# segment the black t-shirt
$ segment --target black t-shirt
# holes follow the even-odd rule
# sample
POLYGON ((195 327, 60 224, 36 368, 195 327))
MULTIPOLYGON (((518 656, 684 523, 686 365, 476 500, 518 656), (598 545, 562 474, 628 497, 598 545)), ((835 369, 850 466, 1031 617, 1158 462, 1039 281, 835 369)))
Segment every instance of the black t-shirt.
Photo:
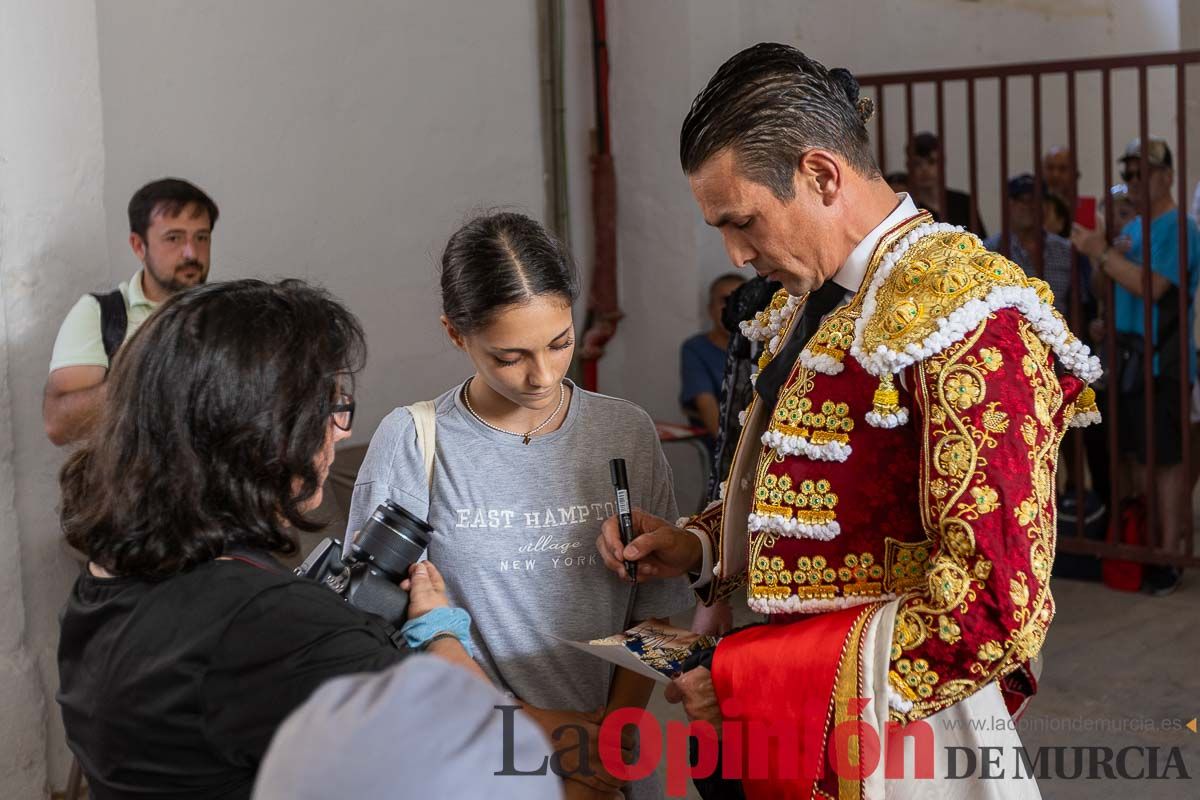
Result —
POLYGON ((63 618, 59 650, 60 702, 69 745, 87 775, 93 798, 250 798, 257 768, 278 725, 326 679, 338 675, 382 669, 402 659, 382 626, 318 583, 293 576, 267 556, 253 556, 268 568, 237 560, 213 561, 156 584, 135 578, 97 578, 85 572, 75 584, 63 618))

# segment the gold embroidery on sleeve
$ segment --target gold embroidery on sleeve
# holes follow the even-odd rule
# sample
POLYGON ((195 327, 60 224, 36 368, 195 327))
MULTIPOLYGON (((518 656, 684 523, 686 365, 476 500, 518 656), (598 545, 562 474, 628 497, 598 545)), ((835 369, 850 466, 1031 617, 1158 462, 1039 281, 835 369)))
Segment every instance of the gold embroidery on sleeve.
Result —
POLYGON ((904 578, 904 584, 924 589, 924 598, 909 602, 897 615, 893 645, 892 685, 915 706, 903 716, 915 720, 957 701, 1039 652, 1054 608, 1048 582, 1054 544, 1054 478, 1057 450, 1063 431, 1054 424, 1063 404, 1062 391, 1050 363, 1048 350, 1025 319, 1018 322, 1018 334, 1027 352, 1021 359, 1021 370, 1033 393, 1033 416, 1023 416, 1018 433, 1028 449, 1033 492, 1008 512, 1030 538, 1030 562, 1036 583, 1032 585, 1024 572, 1018 572, 1002 590, 1014 604, 1006 640, 989 641, 978 648, 966 670, 971 677, 939 681, 935 671, 924 669, 917 678, 917 660, 904 656, 934 637, 951 644, 961 641, 962 629, 952 614, 965 614, 992 577, 992 563, 977 553, 973 523, 1001 508, 1000 495, 987 481, 987 455, 1009 431, 1011 420, 998 401, 988 400, 988 377, 1003 367, 1003 354, 991 347, 971 353, 987 323, 980 326, 960 344, 917 365, 917 388, 925 408, 923 434, 927 443, 921 467, 923 519, 936 534, 930 548, 932 557, 921 579, 911 573, 911 556, 905 564, 888 544, 887 579, 904 578), (979 426, 965 413, 985 403, 979 426))

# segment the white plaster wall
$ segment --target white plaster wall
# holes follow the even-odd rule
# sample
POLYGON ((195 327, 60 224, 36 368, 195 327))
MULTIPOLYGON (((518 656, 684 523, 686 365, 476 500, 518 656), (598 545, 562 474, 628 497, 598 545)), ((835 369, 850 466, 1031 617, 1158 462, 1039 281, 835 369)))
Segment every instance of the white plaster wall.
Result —
MULTIPOLYGON (((395 405, 434 395, 465 374, 466 363, 446 345, 437 322, 436 258, 448 234, 475 209, 502 204, 544 217, 534 0, 424 2, 223 1, 200 5, 169 0, 88 3, 54 0, 0 4, 0 233, 5 345, 0 357, 0 525, 0 545, 23 558, 24 575, 0 574, 0 742, 0 797, 33 797, 45 781, 47 747, 52 784, 62 787, 69 761, 55 704, 57 617, 77 567, 58 534, 56 473, 63 457, 43 435, 39 405, 50 352, 60 319, 81 292, 112 286, 137 268, 128 250, 125 209, 130 193, 147 180, 170 173, 190 178, 211 192, 223 210, 216 233, 214 278, 299 276, 324 284, 348 303, 364 322, 371 346, 370 364, 359 386, 361 416, 355 439, 366 442, 381 417, 395 405)), ((587 105, 574 125, 591 124, 587 105)))
MULTIPOLYGON (((1198 210, 1191 204, 1200 186, 1200 153, 1196 149, 1200 135, 1200 66, 1194 65, 1187 69, 1186 86, 1191 87, 1187 92, 1187 126, 1192 133, 1189 139, 1188 196, 1182 199, 1189 209, 1198 210)), ((1187 50, 1200 49, 1200 4, 1192 0, 1180 0, 1180 49, 1187 50)))
POLYGON ((567 156, 569 223, 567 237, 580 274, 581 288, 575 316, 580 336, 586 317, 587 296, 593 262, 594 240, 593 234, 590 165, 595 117, 593 86, 592 32, 588 4, 580 0, 564 0, 564 82, 565 128, 567 156))
MULTIPOLYGON (((601 389, 637 400, 659 418, 677 418, 677 349, 684 338, 702 327, 704 294, 710 279, 730 268, 717 234, 702 225, 678 165, 678 131, 689 104, 721 63, 740 49, 760 41, 785 41, 832 67, 844 66, 859 74, 1171 50, 1179 48, 1179 3, 1174 0, 883 0, 874 3, 839 0, 662 0, 652 3, 610 2, 611 101, 618 180, 620 285, 622 307, 629 313, 601 368, 601 389)), ((1098 93, 1088 99, 1089 82, 1081 77, 1079 141, 1085 191, 1101 192, 1098 93)), ((965 89, 947 87, 947 173, 950 184, 966 187, 965 116, 955 117, 954 110, 965 107, 965 89)), ((1010 85, 1010 174, 1032 168, 1032 142, 1028 119, 1022 121, 1018 109, 1031 107, 1027 85, 1010 85)), ((979 157, 982 214, 993 229, 998 227, 998 162, 995 139, 984 138, 979 157)), ((1044 146, 1066 139, 1064 85, 1051 79, 1043 86, 1044 146)), ((1167 139, 1174 142, 1174 83, 1151 75, 1151 119, 1160 120, 1167 139)), ((902 94, 889 95, 888 168, 902 169, 905 128, 902 94)), ((1114 146, 1121 147, 1136 131, 1136 99, 1126 81, 1113 84, 1127 98, 1114 113, 1114 146)), ((915 95, 917 129, 934 127, 932 90, 915 95)), ((995 104, 995 91, 981 86, 977 97, 980 131, 988 129, 987 103, 995 104)))
POLYGON ((215 233, 212 278, 297 276, 321 283, 346 302, 365 324, 370 360, 356 390, 360 412, 353 439, 366 443, 381 417, 397 405, 432 397, 466 375, 467 361, 450 348, 441 330, 435 264, 450 233, 475 209, 503 204, 545 218, 539 95, 536 0, 499 0, 495 2, 396 0, 253 0, 127 0, 98 4, 106 153, 107 242, 115 281, 137 268, 127 246, 128 225, 124 210, 131 192, 147 180, 170 173, 191 179, 211 193, 222 212, 215 233))
POLYGON ((618 242, 618 285, 621 307, 626 315, 599 366, 600 390, 636 401, 657 418, 678 419, 674 398, 678 390, 678 345, 698 326, 697 287, 703 279, 696 267, 699 258, 694 203, 678 166, 678 129, 693 96, 691 45, 694 19, 704 9, 720 9, 722 2, 692 4, 686 0, 663 0, 651 3, 609 3, 610 109, 617 192, 618 242))
POLYGON ((49 744, 50 773, 61 788, 68 764, 54 694, 58 684, 55 663, 57 616, 77 567, 60 540, 56 518, 58 452, 45 440, 40 410, 46 368, 61 316, 82 290, 105 284, 107 253, 104 246, 103 167, 95 10, 92 4, 69 0, 0 3, 0 286, 4 341, 0 346, 0 546, 8 565, 0 576, 0 797, 33 798, 46 794, 46 751, 49 744))
MULTIPOLYGON (((133 273, 124 210, 130 193, 148 179, 173 172, 211 190, 224 212, 216 234, 214 278, 296 275, 324 283, 364 318, 373 351, 359 390, 362 411, 355 439, 363 442, 391 406, 434 395, 467 371, 438 333, 434 261, 448 233, 474 208, 503 203, 545 216, 538 99, 535 0, 417 2, 413 0, 210 0, 202 4, 170 0, 8 0, 0 4, 0 477, 0 549, 22 561, 22 573, 0 572, 0 797, 35 797, 45 790, 47 749, 54 784, 62 786, 67 763, 54 696, 57 615, 76 567, 58 539, 56 472, 62 457, 41 434, 40 397, 53 338, 62 316, 80 292, 107 287, 133 273)), ((1170 49, 1179 45, 1180 0, 918 0, 850 3, 831 0, 615 0, 609 4, 613 146, 617 165, 621 291, 626 317, 601 366, 601 390, 634 398, 662 418, 677 418, 677 345, 702 323, 703 292, 710 278, 728 269, 718 236, 702 225, 677 164, 677 131, 691 99, 721 62, 742 47, 764 39, 792 41, 824 62, 866 72, 1170 49)), ((590 201, 591 49, 586 2, 567 0, 567 125, 572 245, 586 278, 591 266, 590 201)), ((1063 139, 1065 127, 1047 117, 1045 143, 1063 139)), ((1094 121, 1080 126, 1081 142, 1098 149, 1094 121)), ((918 94, 921 127, 932 123, 931 106, 918 94)), ((950 182, 965 185, 963 166, 951 159, 950 182)), ((888 136, 894 160, 904 142, 899 128, 888 136)), ((1100 154, 1080 154, 1093 181, 1100 154)), ((1118 145, 1133 132, 1126 119, 1113 132, 1118 145)), ((1028 166, 1014 150, 1011 171, 1028 166)), ((981 179, 996 169, 981 158, 981 179)))

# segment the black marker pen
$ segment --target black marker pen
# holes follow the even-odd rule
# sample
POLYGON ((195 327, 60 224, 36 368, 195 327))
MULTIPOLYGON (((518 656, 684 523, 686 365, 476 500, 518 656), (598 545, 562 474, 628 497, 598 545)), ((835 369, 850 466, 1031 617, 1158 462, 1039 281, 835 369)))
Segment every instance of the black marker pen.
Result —
MULTIPOLYGON (((633 527, 626 466, 624 459, 620 458, 615 458, 610 461, 611 478, 615 490, 617 515, 622 544, 627 547, 633 538, 633 527)), ((628 575, 636 584, 637 572, 637 562, 625 561, 625 567, 628 575)))

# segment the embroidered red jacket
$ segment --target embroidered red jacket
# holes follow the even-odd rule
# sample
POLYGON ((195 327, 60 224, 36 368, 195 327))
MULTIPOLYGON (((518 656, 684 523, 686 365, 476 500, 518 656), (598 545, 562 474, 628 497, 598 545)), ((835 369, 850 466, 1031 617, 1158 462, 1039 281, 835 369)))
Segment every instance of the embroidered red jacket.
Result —
MULTIPOLYGON (((776 622, 868 604, 898 600, 889 672, 891 714, 898 721, 920 720, 1026 664, 1040 649, 1055 609, 1048 585, 1055 540, 1054 476, 1059 444, 1068 426, 1097 420, 1094 395, 1084 384, 1099 377, 1099 363, 1067 330, 1044 283, 1027 277, 1019 266, 983 248, 977 238, 921 214, 885 234, 854 299, 825 318, 793 368, 774 409, 762 408, 757 396, 749 409, 723 500, 687 523, 709 536, 720 559, 701 598, 708 604, 745 584, 750 605, 776 622)), ((751 327, 769 342, 762 364, 782 348, 803 305, 782 293, 751 327)))

